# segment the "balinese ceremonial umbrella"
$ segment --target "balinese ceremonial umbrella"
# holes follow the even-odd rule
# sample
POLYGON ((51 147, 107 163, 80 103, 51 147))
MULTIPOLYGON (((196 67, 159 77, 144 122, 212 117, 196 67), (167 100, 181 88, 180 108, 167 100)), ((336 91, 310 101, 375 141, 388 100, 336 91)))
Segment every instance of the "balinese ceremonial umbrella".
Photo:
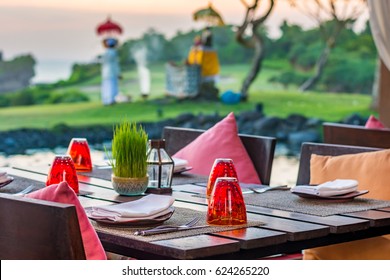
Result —
POLYGON ((120 34, 122 33, 122 29, 118 24, 111 21, 110 17, 108 17, 106 21, 103 23, 97 26, 96 32, 100 35, 107 33, 116 33, 120 34))
POLYGON ((223 26, 224 22, 220 14, 212 7, 211 3, 209 3, 208 7, 204 8, 198 10, 193 13, 193 19, 196 21, 201 20, 206 21, 208 25, 217 26, 223 26))

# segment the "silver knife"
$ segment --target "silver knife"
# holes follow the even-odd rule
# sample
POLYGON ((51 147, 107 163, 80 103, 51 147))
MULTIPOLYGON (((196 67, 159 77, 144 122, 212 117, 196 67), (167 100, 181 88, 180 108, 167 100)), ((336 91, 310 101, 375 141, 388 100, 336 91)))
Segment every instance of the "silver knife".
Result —
POLYGON ((172 228, 156 229, 140 230, 135 232, 134 235, 143 236, 147 236, 157 234, 175 232, 182 231, 184 230, 197 229, 209 227, 209 225, 199 225, 201 226, 196 226, 185 228, 172 228))

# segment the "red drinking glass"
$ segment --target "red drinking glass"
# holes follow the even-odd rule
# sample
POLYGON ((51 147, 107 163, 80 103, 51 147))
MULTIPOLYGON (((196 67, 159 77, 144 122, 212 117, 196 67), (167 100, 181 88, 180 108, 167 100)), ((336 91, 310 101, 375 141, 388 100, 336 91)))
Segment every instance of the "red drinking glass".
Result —
POLYGON ((229 177, 219 177, 216 182, 209 201, 207 216, 207 223, 211 225, 239 225, 246 224, 247 222, 246 208, 241 189, 238 182, 237 178, 229 177))
POLYGON ((78 171, 84 172, 88 172, 92 171, 92 163, 91 159, 89 146, 86 138, 72 138, 68 148, 67 154, 69 154, 73 161, 76 169, 78 171))
POLYGON ((214 162, 213 166, 210 173, 207 186, 206 195, 210 196, 214 187, 216 181, 218 177, 233 177, 237 178, 237 174, 232 159, 221 158, 217 158, 214 162))
POLYGON ((78 179, 75 167, 73 161, 69 155, 56 155, 54 159, 47 178, 46 186, 53 184, 57 184, 65 180, 69 185, 75 192, 77 195, 79 192, 79 186, 78 179))

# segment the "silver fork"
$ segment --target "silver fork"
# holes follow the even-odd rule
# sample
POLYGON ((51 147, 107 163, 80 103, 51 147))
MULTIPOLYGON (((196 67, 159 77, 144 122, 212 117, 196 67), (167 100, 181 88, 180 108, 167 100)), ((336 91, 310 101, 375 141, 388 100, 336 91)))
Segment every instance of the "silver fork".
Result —
POLYGON ((29 193, 35 188, 33 187, 35 186, 31 185, 27 187, 21 191, 12 195, 16 196, 24 196, 24 195, 29 193))
POLYGON ((286 185, 282 185, 278 186, 272 186, 261 188, 251 188, 249 189, 256 193, 263 193, 270 190, 274 190, 276 189, 283 190, 287 190, 290 188, 286 185))
POLYGON ((158 226, 152 229, 157 229, 174 228, 185 228, 193 226, 199 222, 200 218, 201 217, 197 217, 192 220, 184 224, 180 225, 164 225, 158 226))
MULTIPOLYGON (((160 226, 150 229, 144 230, 140 230, 135 232, 134 235, 140 235, 144 236, 149 235, 160 233, 170 232, 175 231, 193 228, 199 228, 194 226, 199 222, 200 218, 198 217, 184 224, 175 226, 173 224, 172 226, 168 225, 164 225, 160 226)), ((200 226, 203 227, 205 226, 200 226)))

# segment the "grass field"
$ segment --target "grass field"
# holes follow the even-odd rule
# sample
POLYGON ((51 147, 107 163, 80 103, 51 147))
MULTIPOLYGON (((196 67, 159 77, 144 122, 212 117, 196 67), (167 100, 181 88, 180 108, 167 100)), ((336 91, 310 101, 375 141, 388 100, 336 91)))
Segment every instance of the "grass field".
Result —
MULTIPOLYGON (((248 102, 235 105, 226 105, 219 102, 197 102, 186 100, 164 99, 165 76, 163 64, 151 67, 152 81, 150 99, 144 102, 140 97, 136 70, 125 72, 121 81, 120 89, 122 93, 129 95, 134 99, 132 103, 103 106, 100 102, 100 82, 99 78, 71 87, 79 89, 90 97, 91 102, 74 104, 42 105, 36 106, 0 108, 0 131, 21 128, 49 128, 61 123, 73 126, 79 126, 93 124, 113 124, 119 122, 123 117, 127 117, 134 121, 156 121, 159 117, 156 111, 160 110, 163 114, 162 118, 174 117, 181 113, 187 112, 208 114, 217 112, 221 115, 225 115, 229 112, 238 113, 242 111, 252 110, 257 103, 263 103, 265 114, 272 116, 285 117, 295 112, 310 117, 314 117, 329 121, 338 121, 353 113, 358 113, 365 117, 374 112, 370 110, 371 96, 356 94, 336 94, 311 92, 307 93, 301 93, 294 89, 285 90, 280 87, 269 83, 267 79, 279 71, 271 67, 265 67, 251 88, 248 102)), ((248 65, 222 66, 221 79, 218 85, 220 92, 230 89, 234 91, 239 91, 240 85, 248 69, 248 65)), ((57 89, 61 91, 66 89, 57 89)))

